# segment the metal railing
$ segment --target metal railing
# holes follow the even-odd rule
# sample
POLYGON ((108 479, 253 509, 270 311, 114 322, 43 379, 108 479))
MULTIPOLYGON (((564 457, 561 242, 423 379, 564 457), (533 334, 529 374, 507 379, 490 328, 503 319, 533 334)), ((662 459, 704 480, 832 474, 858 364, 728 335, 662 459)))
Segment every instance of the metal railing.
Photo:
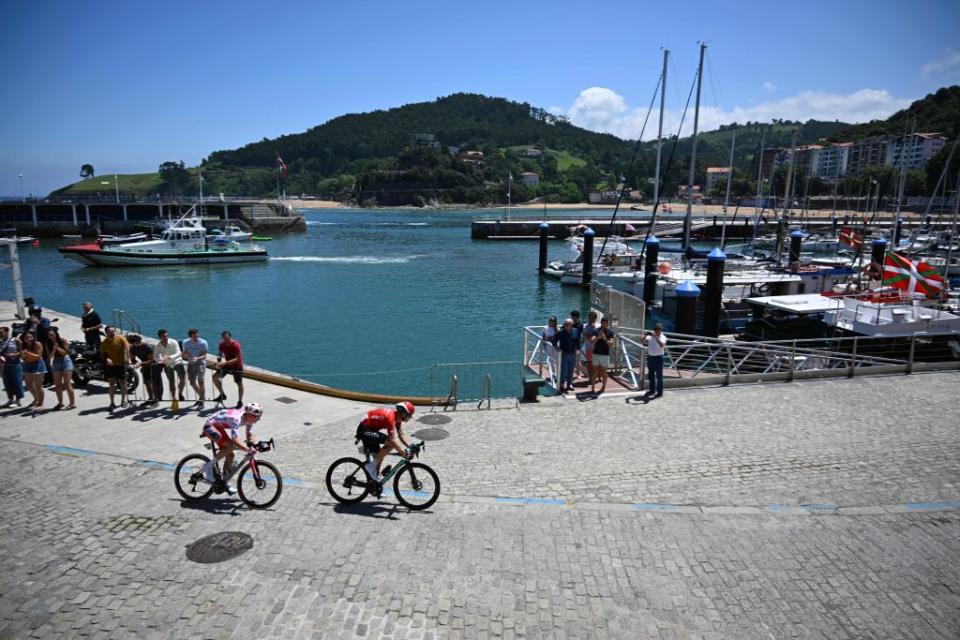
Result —
MULTIPOLYGON (((757 342, 746 342, 670 333, 664 356, 664 386, 679 387, 715 384, 720 385, 766 381, 897 373, 960 368, 960 334, 955 341, 934 340, 922 333, 896 340, 863 336, 757 342)), ((646 350, 641 342, 644 330, 628 327, 619 327, 617 343, 611 353, 610 375, 628 390, 643 390, 646 385, 646 350)), ((524 363, 527 370, 540 375, 555 389, 558 383, 552 359, 545 358, 545 342, 542 337, 542 327, 524 327, 524 363)))
POLYGON ((495 361, 493 362, 461 363, 450 363, 436 364, 430 367, 430 395, 438 398, 447 397, 446 405, 454 407, 461 402, 477 402, 479 407, 485 401, 489 408, 492 398, 518 398, 522 392, 522 367, 519 361, 495 361))
POLYGON ((141 334, 140 326, 130 313, 122 309, 113 309, 112 316, 113 320, 113 324, 121 334, 132 333, 141 334))

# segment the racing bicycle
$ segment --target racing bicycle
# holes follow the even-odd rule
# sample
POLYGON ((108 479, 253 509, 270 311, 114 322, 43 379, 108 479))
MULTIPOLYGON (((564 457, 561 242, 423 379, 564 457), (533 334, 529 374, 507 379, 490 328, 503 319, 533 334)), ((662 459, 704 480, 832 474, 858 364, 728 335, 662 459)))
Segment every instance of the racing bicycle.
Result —
MULTIPOLYGON (((425 442, 418 442, 409 447, 409 458, 402 458, 396 465, 384 469, 382 480, 378 483, 370 477, 361 461, 352 457, 340 458, 331 464, 326 474, 326 486, 331 495, 339 502, 346 504, 358 503, 372 492, 377 498, 381 495, 383 487, 392 479, 395 496, 400 503, 412 510, 420 510, 427 509, 435 503, 440 493, 440 482, 436 473, 428 466, 420 462, 413 462, 425 448, 425 442)), ((361 442, 358 449, 368 463, 373 457, 361 442)))
MULTIPOLYGON (((268 441, 262 441, 250 446, 245 456, 224 476, 220 462, 214 464, 215 481, 211 483, 204 479, 203 467, 211 459, 205 454, 191 454, 182 459, 176 467, 174 480, 177 491, 185 500, 199 500, 207 497, 212 493, 221 494, 225 492, 229 480, 237 476, 236 486, 240 499, 252 509, 266 509, 273 505, 280 497, 282 490, 282 478, 276 467, 269 462, 256 460, 256 454, 276 449, 272 438, 268 441)), ((215 456, 217 451, 216 446, 212 443, 208 443, 204 446, 215 456)))

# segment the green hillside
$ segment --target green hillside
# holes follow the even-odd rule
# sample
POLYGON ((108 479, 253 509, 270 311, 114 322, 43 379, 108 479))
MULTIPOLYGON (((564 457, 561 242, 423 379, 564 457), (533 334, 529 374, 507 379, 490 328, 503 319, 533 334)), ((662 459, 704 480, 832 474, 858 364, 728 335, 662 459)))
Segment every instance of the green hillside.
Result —
MULTIPOLYGON (((511 193, 515 202, 541 196, 556 202, 582 202, 593 189, 615 186, 623 175, 629 187, 652 193, 649 179, 654 175, 656 143, 642 143, 634 163, 634 142, 576 127, 566 119, 525 103, 461 92, 432 101, 365 113, 340 116, 305 132, 254 142, 237 149, 212 152, 203 164, 206 192, 245 196, 270 196, 276 193, 277 155, 281 155, 289 168, 282 185, 287 194, 304 194, 374 205, 422 205, 432 203, 505 203, 508 174, 515 177, 511 193), (518 181, 522 172, 537 172, 541 184, 527 187, 518 181), (480 155, 465 156, 466 151, 479 151, 480 155)), ((704 184, 707 166, 727 166, 731 139, 736 132, 734 188, 737 194, 755 193, 756 162, 762 139, 766 148, 855 139, 878 133, 900 133, 907 118, 917 117, 919 129, 941 131, 954 138, 960 122, 960 87, 943 88, 886 120, 857 125, 809 120, 805 123, 776 120, 771 124, 735 123, 699 135, 695 182, 704 184)), ((159 173, 120 176, 120 193, 147 197, 156 194, 194 194, 197 190, 196 168, 188 169, 180 163, 164 162, 159 173)), ((663 194, 672 195, 687 178, 691 139, 666 140, 663 159, 663 194)), ((112 175, 84 180, 59 190, 56 195, 112 192, 112 175)), ((908 184, 909 193, 925 193, 928 176, 915 176, 908 184)), ((814 178, 809 185, 811 195, 824 192, 828 187, 814 178)), ((939 171, 945 158, 934 158, 926 172, 939 171)), ((783 175, 774 175, 774 189, 782 184, 783 175)), ((890 176, 871 176, 889 184, 890 176)), ((856 191, 855 178, 848 187, 856 191)))

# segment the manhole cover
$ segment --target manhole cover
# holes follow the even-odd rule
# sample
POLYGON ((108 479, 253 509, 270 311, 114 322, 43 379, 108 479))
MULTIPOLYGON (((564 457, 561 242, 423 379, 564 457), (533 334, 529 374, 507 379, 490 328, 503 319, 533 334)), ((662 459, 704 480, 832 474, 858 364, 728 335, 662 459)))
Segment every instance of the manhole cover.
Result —
POLYGON ((240 532, 222 532, 207 536, 198 540, 187 547, 186 555, 189 560, 199 563, 216 563, 231 559, 238 556, 252 548, 254 540, 248 534, 240 532))
POLYGON ((440 428, 424 428, 412 434, 417 438, 426 441, 433 441, 445 439, 449 436, 449 432, 440 428))
POLYGON ((430 425, 437 425, 449 423, 452 419, 450 417, 442 414, 433 413, 425 415, 418 419, 419 422, 430 425))

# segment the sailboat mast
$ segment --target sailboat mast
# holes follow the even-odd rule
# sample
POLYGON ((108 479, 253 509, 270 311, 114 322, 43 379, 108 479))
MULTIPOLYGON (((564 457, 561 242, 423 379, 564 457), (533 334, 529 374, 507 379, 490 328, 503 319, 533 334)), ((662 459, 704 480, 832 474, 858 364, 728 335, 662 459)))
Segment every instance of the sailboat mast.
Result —
POLYGON ((665 99, 667 76, 669 49, 664 49, 661 87, 659 120, 658 131, 654 192, 654 209, 656 209, 659 202, 661 160, 663 141, 662 133, 663 129, 663 121, 665 106, 665 99))
POLYGON ((683 245, 684 251, 688 249, 690 244, 693 191, 695 178, 697 139, 701 91, 702 79, 703 63, 706 46, 705 42, 700 44, 699 62, 697 74, 697 84, 691 155, 689 173, 686 214, 684 224, 684 241, 683 245))
MULTIPOLYGON (((906 124, 900 151, 900 176, 896 206, 890 234, 891 242, 896 236, 896 230, 897 222, 900 216, 902 202, 904 194, 905 188, 907 170, 907 148, 908 140, 912 138, 915 126, 915 118, 910 123, 906 124), (912 135, 907 135, 909 130, 912 135)), ((891 248, 896 249, 895 245, 891 248)))
POLYGON ((733 129, 728 167, 728 175, 726 188, 726 192, 723 210, 723 225, 721 233, 721 248, 725 243, 725 235, 727 223, 727 215, 732 183, 732 179, 734 155, 736 134, 736 129, 733 129))
POLYGON ((960 172, 958 172, 958 177, 954 192, 954 203, 951 226, 948 241, 948 248, 944 270, 944 298, 947 298, 950 288, 950 280, 949 275, 951 262, 953 254, 953 247, 957 237, 957 227, 958 213, 960 213, 960 172))

